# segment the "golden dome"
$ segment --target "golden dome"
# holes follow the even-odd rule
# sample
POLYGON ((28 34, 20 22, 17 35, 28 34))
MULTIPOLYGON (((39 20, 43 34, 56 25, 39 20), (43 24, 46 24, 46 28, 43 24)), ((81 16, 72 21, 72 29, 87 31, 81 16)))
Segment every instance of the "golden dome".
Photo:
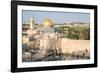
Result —
POLYGON ((44 20, 43 25, 43 26, 48 27, 52 27, 53 25, 53 24, 52 20, 51 20, 47 18, 47 19, 44 20))

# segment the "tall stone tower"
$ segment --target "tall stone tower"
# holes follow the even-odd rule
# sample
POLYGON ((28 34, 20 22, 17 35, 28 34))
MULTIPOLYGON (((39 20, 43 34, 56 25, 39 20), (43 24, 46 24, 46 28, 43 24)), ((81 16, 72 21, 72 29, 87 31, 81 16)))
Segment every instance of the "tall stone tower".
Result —
POLYGON ((30 20, 29 25, 30 23, 30 30, 33 30, 34 26, 34 22, 35 22, 31 16, 30 20))

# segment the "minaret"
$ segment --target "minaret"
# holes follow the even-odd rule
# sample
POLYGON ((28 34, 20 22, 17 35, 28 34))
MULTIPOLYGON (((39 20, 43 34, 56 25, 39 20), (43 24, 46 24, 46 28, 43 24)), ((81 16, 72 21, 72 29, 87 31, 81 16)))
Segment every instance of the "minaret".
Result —
POLYGON ((31 16, 30 21, 30 30, 33 30, 34 22, 33 18, 31 16))

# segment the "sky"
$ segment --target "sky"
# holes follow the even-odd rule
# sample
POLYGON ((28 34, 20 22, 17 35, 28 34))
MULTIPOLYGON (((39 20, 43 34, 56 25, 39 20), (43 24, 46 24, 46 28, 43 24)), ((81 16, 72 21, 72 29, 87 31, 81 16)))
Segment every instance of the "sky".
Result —
POLYGON ((64 24, 62 23, 73 22, 78 22, 89 23, 90 21, 90 14, 88 13, 80 13, 76 12, 78 13, 74 12, 60 12, 46 11, 42 11, 28 10, 23 10, 22 13, 22 19, 23 21, 22 22, 24 23, 29 21, 31 17, 35 20, 35 23, 42 24, 43 22, 46 18, 50 18, 53 22, 54 23, 59 23, 60 25, 60 23, 64 24))

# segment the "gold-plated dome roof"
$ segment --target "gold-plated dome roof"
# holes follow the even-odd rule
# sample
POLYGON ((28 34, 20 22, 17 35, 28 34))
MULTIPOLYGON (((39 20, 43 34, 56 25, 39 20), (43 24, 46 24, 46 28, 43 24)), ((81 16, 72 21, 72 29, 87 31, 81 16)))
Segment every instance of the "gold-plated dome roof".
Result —
POLYGON ((51 19, 48 18, 44 20, 43 25, 43 26, 48 27, 52 27, 53 25, 53 23, 51 19))

